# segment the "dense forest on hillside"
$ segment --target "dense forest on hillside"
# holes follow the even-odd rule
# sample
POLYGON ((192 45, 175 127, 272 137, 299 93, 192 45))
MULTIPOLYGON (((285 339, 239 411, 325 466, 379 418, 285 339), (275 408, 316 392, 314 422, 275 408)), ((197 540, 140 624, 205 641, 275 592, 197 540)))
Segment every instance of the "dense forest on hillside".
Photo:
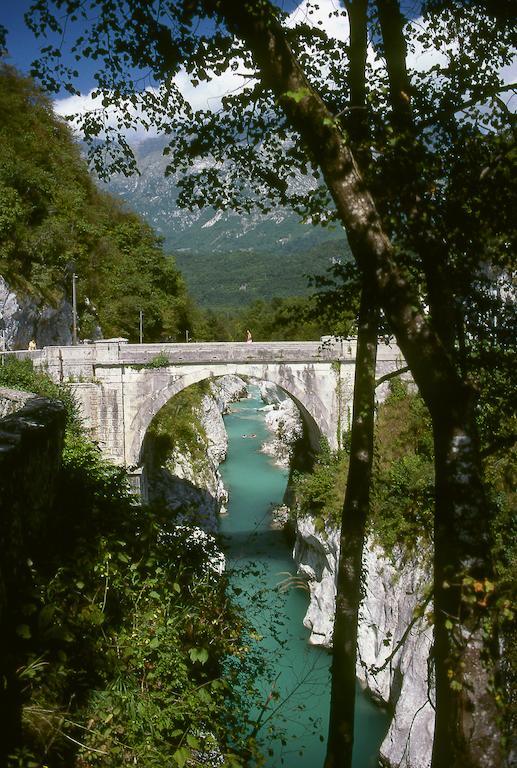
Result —
POLYGON ((280 251, 270 250, 229 250, 222 253, 178 253, 177 262, 186 277, 192 295, 201 305, 214 311, 235 311, 257 300, 269 300, 299 295, 307 298, 312 291, 308 281, 312 275, 321 273, 331 266, 331 259, 350 258, 341 241, 335 240, 307 246, 301 253, 286 244, 280 251))
POLYGON ((125 336, 134 341, 138 338, 139 310, 144 311, 146 338, 150 341, 184 336, 185 329, 194 326, 195 309, 171 255, 165 255, 160 239, 140 217, 130 212, 116 199, 98 189, 91 178, 69 127, 53 114, 51 102, 33 82, 6 65, 0 69, 0 273, 14 289, 35 294, 52 304, 64 297, 70 298, 72 273, 76 271, 81 338, 91 337, 98 325, 105 336, 125 336))

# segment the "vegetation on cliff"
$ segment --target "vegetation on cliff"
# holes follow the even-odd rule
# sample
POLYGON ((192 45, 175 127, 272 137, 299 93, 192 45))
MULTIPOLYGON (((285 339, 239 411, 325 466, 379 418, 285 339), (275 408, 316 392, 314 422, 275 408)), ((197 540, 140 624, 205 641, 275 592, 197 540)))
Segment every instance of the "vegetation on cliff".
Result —
MULTIPOLYGON (((219 556, 213 540, 184 527, 176 528, 169 512, 138 506, 129 492, 124 470, 110 464, 84 435, 67 391, 32 370, 29 362, 0 365, 0 383, 65 399, 68 418, 59 489, 47 537, 51 546, 35 553, 27 567, 31 587, 19 597, 17 612, 6 632, 17 634, 16 663, 23 714, 21 743, 10 758, 11 768, 113 766, 137 763, 148 768, 194 764, 209 756, 224 756, 224 765, 241 766, 237 752, 249 754, 254 745, 246 740, 246 707, 233 683, 236 676, 242 682, 247 672, 243 621, 225 595, 225 580, 212 571, 219 556), (232 662, 222 667, 222 658, 231 658, 232 662)), ((253 672, 246 690, 253 691, 253 672)))
MULTIPOLYGON (((419 394, 403 380, 397 378, 390 380, 388 396, 377 408, 371 506, 369 521, 369 528, 377 543, 389 554, 397 545, 409 551, 416 547, 420 539, 431 544, 433 535, 434 473, 433 466, 433 440, 429 414, 419 394)), ((337 452, 331 451, 324 441, 311 473, 294 475, 297 504, 300 513, 313 515, 322 531, 326 523, 339 527, 348 463, 348 436, 345 432, 344 448, 337 452)), ((493 453, 486 453, 485 465, 491 502, 496 511, 494 523, 496 568, 506 591, 516 575, 517 555, 512 534, 514 521, 511 510, 515 508, 515 476, 517 465, 514 449, 507 449, 501 436, 501 447, 493 453)), ((486 392, 480 403, 480 421, 487 421, 493 417, 493 404, 486 392)), ((494 435, 505 435, 511 427, 510 420, 502 412, 499 427, 484 434, 485 440, 494 435)))
POLYGON ((195 385, 188 387, 169 400, 160 410, 149 426, 146 437, 153 442, 156 463, 164 463, 174 451, 187 452, 191 454, 193 458, 198 457, 202 460, 206 458, 207 445, 205 432, 200 417, 200 409, 204 395, 209 394, 210 382, 206 380, 195 385))
MULTIPOLYGON (((434 486, 432 434, 425 405, 419 395, 409 391, 405 383, 396 379, 390 382, 390 394, 378 408, 375 429, 375 445, 369 527, 376 540, 386 552, 390 553, 397 544, 406 549, 414 548, 419 538, 430 542, 432 537, 432 515, 434 486)), ((346 482, 349 451, 349 433, 345 433, 344 448, 334 453, 324 442, 311 473, 295 475, 297 504, 301 513, 313 515, 322 531, 326 523, 339 528, 346 482)))
MULTIPOLYGON (((377 407, 371 501, 368 529, 374 540, 389 556, 394 553, 415 554, 418 548, 423 553, 432 551, 433 531, 434 483, 433 442, 430 417, 421 397, 402 380, 392 379, 387 399, 377 407)), ((491 553, 495 580, 466 580, 462 586, 467 602, 479 601, 490 607, 483 629, 488 636, 496 626, 505 651, 502 663, 503 679, 498 697, 505 735, 511 734, 515 727, 515 710, 512 693, 517 677, 517 650, 513 628, 514 612, 512 608, 517 577, 517 551, 515 531, 515 479, 517 468, 515 449, 507 446, 506 438, 512 428, 512 418, 505 407, 495 417, 493 400, 489 387, 483 386, 485 375, 482 371, 478 379, 480 394, 478 410, 481 429, 486 485, 491 509, 493 545, 491 553)), ((326 525, 339 529, 348 462, 348 446, 345 438, 345 448, 339 452, 331 452, 324 444, 311 473, 294 475, 298 512, 314 516, 317 528, 323 531, 326 525)), ((501 386, 498 397, 499 404, 504 400, 501 386)), ((506 383, 509 388, 511 379, 507 377, 506 383)))
POLYGON ((88 171, 69 127, 53 113, 51 101, 30 79, 21 76, 12 68, 2 64, 0 68, 0 273, 13 288, 37 295, 53 305, 63 298, 71 299, 72 274, 76 272, 80 331, 81 338, 91 337, 99 325, 105 337, 124 336, 134 341, 138 339, 139 309, 144 311, 146 340, 153 341, 169 338, 184 338, 185 329, 195 326, 196 312, 172 257, 163 252, 161 240, 139 216, 130 212, 115 198, 97 188, 88 171))

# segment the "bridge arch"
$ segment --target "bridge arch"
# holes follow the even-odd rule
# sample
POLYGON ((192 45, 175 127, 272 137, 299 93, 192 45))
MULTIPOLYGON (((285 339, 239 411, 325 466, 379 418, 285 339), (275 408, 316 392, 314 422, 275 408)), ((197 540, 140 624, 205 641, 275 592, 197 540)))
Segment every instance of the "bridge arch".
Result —
MULTIPOLYGON (((302 370, 293 370, 293 366, 272 365, 228 364, 222 372, 219 365, 216 370, 209 366, 195 366, 179 375, 176 368, 172 366, 158 370, 140 370, 138 378, 133 384, 133 388, 140 389, 140 393, 135 392, 135 397, 128 398, 138 405, 132 408, 126 431, 125 462, 128 466, 141 466, 144 439, 151 421, 168 401, 185 389, 202 381, 227 375, 235 375, 245 379, 254 379, 273 383, 295 402, 300 412, 311 447, 315 452, 319 447, 322 436, 329 437, 330 420, 328 397, 322 397, 321 384, 316 385, 317 372, 309 366, 304 366, 302 370), (149 387, 144 384, 152 381, 153 385, 149 387)), ((129 381, 125 386, 127 399, 129 386, 129 381)))

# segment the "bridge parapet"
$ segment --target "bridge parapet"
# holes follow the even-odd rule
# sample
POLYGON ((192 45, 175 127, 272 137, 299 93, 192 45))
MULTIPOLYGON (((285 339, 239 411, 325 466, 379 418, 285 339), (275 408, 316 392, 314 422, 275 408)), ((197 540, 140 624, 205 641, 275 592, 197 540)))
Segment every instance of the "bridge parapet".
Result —
MULTIPOLYGON (((183 365, 236 363, 241 364, 277 364, 333 362, 354 363, 356 356, 356 339, 333 339, 329 341, 287 342, 228 342, 129 344, 126 339, 118 338, 97 341, 91 344, 73 346, 49 347, 32 352, 23 351, 8 353, 20 358, 31 357, 37 366, 45 367, 55 380, 93 380, 97 367, 132 366, 151 366, 159 356, 161 365, 183 365)), ((378 351, 378 361, 403 362, 398 346, 380 344, 378 351)))
POLYGON ((171 364, 179 363, 183 364, 228 363, 305 363, 326 361, 336 359, 351 359, 355 351, 350 345, 346 349, 324 347, 318 342, 213 342, 201 343, 148 345, 128 344, 120 347, 120 361, 129 364, 148 364, 159 354, 169 359, 171 364))

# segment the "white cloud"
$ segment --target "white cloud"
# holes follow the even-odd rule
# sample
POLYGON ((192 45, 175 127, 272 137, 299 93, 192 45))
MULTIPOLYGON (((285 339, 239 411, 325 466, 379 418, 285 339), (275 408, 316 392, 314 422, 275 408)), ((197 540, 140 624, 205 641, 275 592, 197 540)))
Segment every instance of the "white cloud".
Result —
POLYGON ((349 37, 349 24, 347 15, 341 15, 343 8, 342 3, 338 0, 307 0, 303 0, 296 9, 290 14, 289 19, 288 26, 292 27, 304 23, 321 30, 325 31, 329 37, 343 42, 347 42, 349 37), (339 16, 331 15, 337 11, 340 15, 339 16))
MULTIPOLYGON (((215 77, 208 82, 201 82, 194 87, 189 76, 184 69, 174 78, 174 83, 184 98, 194 110, 202 109, 216 111, 221 108, 221 100, 223 96, 252 85, 254 81, 249 77, 242 76, 245 71, 244 67, 240 65, 238 73, 229 69, 224 73, 215 77)), ((57 114, 64 117, 68 117, 76 115, 80 116, 97 111, 105 125, 113 127, 117 124, 119 112, 115 106, 102 107, 102 95, 93 96, 96 90, 92 90, 86 94, 68 96, 54 101, 54 109, 57 114)), ((133 119, 134 127, 121 131, 125 136, 135 143, 156 134, 156 130, 148 130, 141 124, 142 110, 138 107, 128 102, 125 106, 133 119)), ((148 87, 145 92, 158 95, 159 88, 148 87)), ((77 127, 79 121, 72 121, 72 126, 77 127)))
MULTIPOLYGON (((105 108, 102 104, 102 95, 92 96, 96 92, 92 89, 87 94, 73 95, 54 100, 54 110, 57 115, 67 118, 77 118, 70 121, 72 128, 79 133, 81 120, 85 115, 96 112, 102 125, 114 128, 118 122, 119 111, 113 104, 105 108)), ((145 139, 156 135, 156 130, 148 130, 141 124, 138 108, 128 103, 127 108, 133 119, 133 128, 124 128, 121 132, 130 142, 137 143, 145 139)))
POLYGON ((243 66, 239 66, 238 73, 229 69, 221 75, 216 76, 209 82, 201 82, 198 86, 193 86, 187 73, 183 70, 174 78, 175 83, 184 97, 194 109, 209 109, 216 112, 221 106, 221 98, 250 85, 253 81, 248 77, 243 77, 243 73, 248 74, 252 73, 246 72, 243 66))

